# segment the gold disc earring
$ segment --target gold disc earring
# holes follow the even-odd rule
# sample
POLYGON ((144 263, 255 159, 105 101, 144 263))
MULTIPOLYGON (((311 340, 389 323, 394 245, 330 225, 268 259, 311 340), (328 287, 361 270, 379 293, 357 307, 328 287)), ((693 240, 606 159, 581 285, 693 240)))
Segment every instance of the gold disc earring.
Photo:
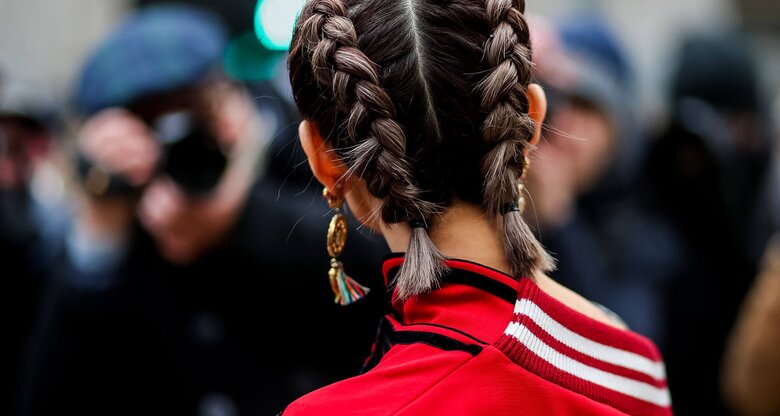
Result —
POLYGON ((331 257, 330 263, 331 267, 328 274, 331 287, 335 296, 335 303, 345 306, 353 303, 363 298, 369 293, 369 289, 361 285, 351 278, 345 273, 343 264, 338 259, 344 249, 346 241, 348 229, 348 225, 344 216, 341 212, 341 207, 344 202, 344 196, 334 196, 326 186, 323 191, 323 196, 334 213, 329 225, 327 236, 327 248, 328 252, 331 257))

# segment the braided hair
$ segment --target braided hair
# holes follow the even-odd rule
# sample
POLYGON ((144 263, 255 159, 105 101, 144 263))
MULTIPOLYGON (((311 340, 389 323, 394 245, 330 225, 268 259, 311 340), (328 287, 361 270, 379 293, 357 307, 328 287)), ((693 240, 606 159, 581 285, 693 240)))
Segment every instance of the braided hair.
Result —
POLYGON ((537 270, 550 269, 552 262, 518 212, 508 212, 500 218, 503 205, 518 200, 523 154, 534 132, 525 95, 530 79, 530 43, 521 0, 402 0, 398 1, 362 0, 308 0, 299 17, 289 57, 290 75, 296 102, 304 118, 313 121, 349 167, 347 174, 363 178, 370 193, 381 201, 381 218, 386 224, 407 223, 413 231, 405 261, 394 282, 401 300, 435 289, 445 268, 443 256, 431 241, 427 230, 433 219, 456 200, 481 204, 491 220, 504 222, 507 256, 515 274, 530 277, 537 270))
POLYGON ((489 216, 503 215, 505 238, 505 254, 515 274, 522 276, 532 276, 536 270, 549 270, 553 268, 553 260, 536 239, 518 210, 507 208, 521 197, 519 184, 526 168, 523 150, 529 146, 536 127, 528 112, 529 108, 526 89, 530 82, 532 69, 529 26, 523 16, 525 0, 486 0, 486 13, 492 32, 486 44, 485 53, 491 69, 480 85, 481 107, 487 114, 483 128, 483 139, 493 147, 482 160, 482 169, 485 176, 485 198, 484 205, 489 216))

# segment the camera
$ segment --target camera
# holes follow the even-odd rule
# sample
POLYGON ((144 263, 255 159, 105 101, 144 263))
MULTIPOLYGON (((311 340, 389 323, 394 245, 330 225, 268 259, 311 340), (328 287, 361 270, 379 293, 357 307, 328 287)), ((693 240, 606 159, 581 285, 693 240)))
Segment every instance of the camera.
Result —
POLYGON ((169 176, 181 189, 190 194, 207 194, 217 186, 227 166, 227 158, 219 147, 218 139, 212 134, 208 124, 189 112, 177 112, 161 116, 154 123, 155 134, 163 146, 164 151, 159 171, 169 176))
MULTIPOLYGON (((179 111, 161 115, 148 124, 163 151, 157 168, 157 172, 168 176, 188 195, 197 197, 209 194, 218 185, 229 161, 219 146, 219 142, 204 119, 189 111, 179 111)), ((128 195, 139 191, 120 176, 106 172, 82 155, 79 159, 78 170, 86 191, 93 196, 128 195)))

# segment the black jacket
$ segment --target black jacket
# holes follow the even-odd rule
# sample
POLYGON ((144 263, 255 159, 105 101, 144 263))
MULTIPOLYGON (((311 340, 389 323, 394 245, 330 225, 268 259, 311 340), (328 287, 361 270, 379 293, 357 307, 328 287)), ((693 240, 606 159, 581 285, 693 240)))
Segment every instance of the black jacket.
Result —
POLYGON ((71 285, 75 271, 64 256, 52 271, 35 330, 33 347, 27 352, 22 383, 21 414, 213 414, 273 414, 303 393, 357 372, 368 353, 382 308, 380 264, 385 244, 354 231, 349 238, 344 260, 350 274, 362 283, 376 288, 376 293, 358 304, 346 308, 335 305, 327 277, 329 265, 325 244, 329 210, 314 191, 298 195, 279 191, 281 184, 271 177, 256 184, 229 240, 220 248, 187 267, 171 265, 157 255, 150 240, 139 231, 124 265, 105 278, 113 284, 98 291, 71 285))

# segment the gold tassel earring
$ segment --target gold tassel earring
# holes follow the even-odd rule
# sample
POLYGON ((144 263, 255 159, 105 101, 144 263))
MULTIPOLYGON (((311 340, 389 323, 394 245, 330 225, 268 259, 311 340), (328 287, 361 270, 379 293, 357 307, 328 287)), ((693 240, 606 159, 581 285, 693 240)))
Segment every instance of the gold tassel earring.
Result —
POLYGON ((337 259, 342 253, 346 242, 348 227, 347 222, 344 216, 341 212, 341 207, 344 202, 344 196, 334 196, 326 186, 323 191, 323 196, 332 210, 334 210, 334 215, 330 222, 327 237, 327 248, 328 252, 331 257, 330 263, 331 267, 328 274, 331 287, 335 296, 335 303, 345 306, 353 303, 363 298, 369 293, 369 289, 361 285, 351 278, 345 273, 343 264, 337 259))

